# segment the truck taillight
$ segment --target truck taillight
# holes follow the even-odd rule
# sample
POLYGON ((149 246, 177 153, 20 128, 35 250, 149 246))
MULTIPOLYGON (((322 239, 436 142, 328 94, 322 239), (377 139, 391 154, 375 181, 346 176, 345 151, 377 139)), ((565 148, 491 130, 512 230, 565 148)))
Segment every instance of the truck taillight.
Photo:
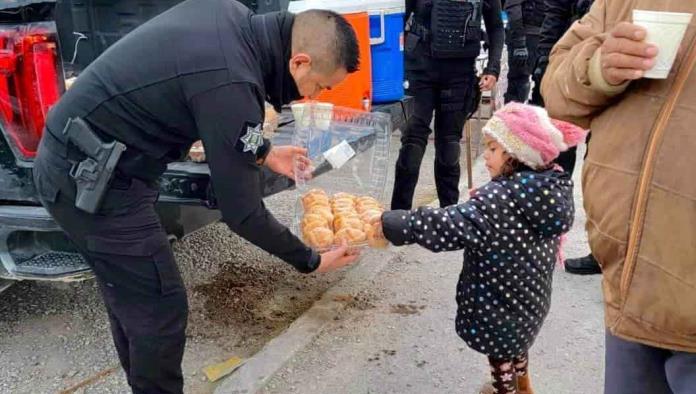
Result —
POLYGON ((25 160, 34 158, 42 134, 46 116, 50 108, 60 98, 59 81, 59 65, 55 29, 53 24, 30 24, 13 26, 0 25, 0 120, 2 128, 17 151, 25 160))

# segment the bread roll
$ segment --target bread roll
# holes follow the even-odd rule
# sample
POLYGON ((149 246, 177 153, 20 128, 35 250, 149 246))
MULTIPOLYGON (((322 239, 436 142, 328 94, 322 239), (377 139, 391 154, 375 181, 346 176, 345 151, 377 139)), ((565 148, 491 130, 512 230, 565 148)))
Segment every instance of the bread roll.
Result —
POLYGON ((328 197, 328 194, 322 189, 316 188, 312 188, 314 189, 310 189, 305 195, 322 195, 328 197))
POLYGON ((313 200, 309 200, 307 203, 303 203, 303 205, 305 212, 311 211, 312 210, 316 207, 317 208, 324 208, 331 209, 330 205, 328 205, 328 203, 320 201, 313 200))
POLYGON ((368 224, 372 224, 381 220, 381 217, 384 211, 375 209, 374 210, 370 210, 363 212, 360 216, 361 220, 366 223, 368 224))
POLYGON ((336 245, 342 244, 340 243, 345 240, 349 245, 353 245, 361 243, 366 241, 366 235, 364 231, 360 229, 350 228, 345 228, 340 230, 335 234, 334 241, 336 245))
POLYGON ((381 223, 376 223, 372 224, 366 224, 364 229, 366 234, 367 241, 369 246, 376 248, 384 248, 388 246, 388 242, 382 233, 381 223))
POLYGON ((374 204, 380 206, 381 204, 378 200, 372 197, 368 196, 361 196, 356 199, 356 203, 361 204, 374 204))
POLYGON ((307 210, 310 205, 318 202, 325 203, 327 206, 329 203, 329 199, 327 194, 323 190, 319 189, 312 189, 303 195, 302 200, 303 205, 307 210))
POLYGON ((335 194, 332 197, 332 202, 336 200, 345 199, 355 201, 356 197, 355 195, 347 193, 340 192, 335 194))
POLYGON ((302 202, 305 209, 305 210, 309 210, 311 207, 319 205, 319 206, 323 206, 330 207, 329 200, 325 197, 320 196, 316 195, 312 195, 314 196, 308 196, 304 198, 303 198, 302 202))
POLYGON ((323 227, 331 230, 331 223, 324 217, 318 214, 308 214, 302 219, 301 223, 301 227, 302 231, 309 231, 315 228, 323 227))
POLYGON ((355 208, 356 206, 355 202, 353 200, 345 199, 341 199, 337 200, 333 200, 331 203, 331 208, 344 207, 348 207, 355 208))
POLYGON ((315 214, 324 217, 329 224, 333 223, 334 219, 334 216, 332 212, 331 208, 322 206, 313 206, 304 214, 315 214))
POLYGON ((363 229, 364 225, 363 221, 359 217, 355 216, 342 215, 335 217, 334 224, 334 229, 339 232, 341 229, 348 228, 363 229))
POLYGON ((305 240, 309 246, 318 249, 326 249, 330 247, 334 244, 334 234, 329 228, 319 227, 309 231, 304 232, 305 240))

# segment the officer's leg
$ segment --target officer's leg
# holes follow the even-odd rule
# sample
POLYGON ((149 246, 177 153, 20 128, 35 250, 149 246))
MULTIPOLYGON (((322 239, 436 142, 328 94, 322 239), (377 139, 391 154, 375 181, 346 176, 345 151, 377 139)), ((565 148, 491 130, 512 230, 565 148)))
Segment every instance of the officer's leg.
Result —
MULTIPOLYGON (((443 88, 440 97, 440 105, 436 108, 435 119, 435 163, 434 167, 436 186, 441 207, 457 204, 459 197, 459 183, 461 172, 460 166, 461 140, 467 109, 474 104, 470 102, 474 96, 474 89, 477 89, 475 75, 472 69, 455 77, 449 78, 445 77, 442 83, 443 88)), ((460 71, 466 67, 459 67, 460 71)))
POLYGON ((540 87, 541 83, 541 78, 537 79, 534 74, 538 59, 538 45, 540 36, 536 35, 528 35, 531 39, 532 42, 527 42, 528 46, 530 49, 530 57, 529 68, 528 70, 530 74, 534 83, 532 90, 530 103, 534 105, 540 106, 544 107, 543 98, 541 95, 540 87))
POLYGON ((432 119, 435 100, 435 93, 432 82, 425 79, 409 78, 409 87, 408 94, 414 96, 414 112, 408 120, 404 130, 402 131, 401 146, 396 164, 395 181, 391 205, 391 209, 411 209, 413 198, 419 175, 422 160, 430 133, 430 124, 432 119))
MULTIPOLYGON (((130 371, 130 350, 128 338, 120 322, 110 309, 109 305, 106 304, 107 315, 109 319, 112 336, 119 358, 119 360, 124 371, 130 371)), ((129 373, 126 373, 129 385, 131 385, 129 373)), ((103 289, 102 292, 102 297, 104 296, 103 289)))
MULTIPOLYGON (((183 379, 181 364, 185 343, 185 333, 188 311, 186 293, 167 239, 154 208, 158 191, 134 180, 132 185, 119 190, 112 188, 106 195, 99 215, 86 214, 74 207, 74 187, 63 184, 58 193, 44 193, 41 201, 88 261, 94 272, 108 311, 115 343, 130 385, 134 393, 182 393, 183 379)), ((66 175, 41 170, 46 167, 39 165, 35 170, 35 182, 40 192, 48 190, 42 178, 50 178, 65 183, 66 175)))
POLYGON ((533 89, 532 90, 532 96, 530 101, 530 105, 531 104, 543 107, 544 105, 543 97, 542 97, 540 89, 541 83, 541 79, 538 79, 533 77, 534 85, 533 89))
POLYGON ((560 165, 564 170, 567 173, 572 177, 574 170, 576 162, 577 151, 577 147, 573 147, 568 150, 564 152, 561 152, 555 162, 560 165))
POLYGON ((135 393, 181 393, 183 388, 183 378, 181 366, 185 344, 185 331, 188 315, 186 294, 171 251, 168 244, 161 244, 158 239, 153 245, 161 245, 148 256, 124 256, 122 251, 116 252, 110 244, 93 245, 90 255, 95 263, 95 272, 105 283, 103 290, 104 300, 113 310, 112 331, 122 327, 128 341, 129 359, 129 383, 135 393))
POLYGON ((512 61, 513 49, 509 42, 507 44, 508 60, 507 89, 504 95, 504 102, 508 103, 512 101, 521 102, 522 91, 524 88, 524 82, 524 74, 520 68, 514 65, 512 61))
MULTIPOLYGON (((39 149, 39 155, 35 161, 33 170, 34 184, 41 202, 58 222, 66 222, 63 226, 68 233, 78 238, 78 242, 74 242, 84 257, 88 255, 84 243, 79 240, 84 240, 85 234, 79 232, 80 227, 70 230, 76 224, 78 219, 87 215, 75 210, 73 201, 75 196, 60 192, 61 187, 69 189, 73 186, 68 180, 67 173, 71 165, 45 149, 47 148, 42 144, 39 149), (51 164, 47 161, 52 157, 51 164)), ((113 339, 121 365, 126 374, 130 385, 130 379, 128 372, 130 368, 129 348, 127 336, 107 302, 106 307, 113 339)), ((102 281, 97 276, 97 282, 103 295, 102 281)), ((94 269, 92 259, 86 259, 91 268, 94 269)))
POLYGON ((510 62, 512 58, 512 48, 508 45, 508 62, 509 66, 508 79, 508 88, 504 97, 506 103, 513 101, 517 102, 524 103, 528 100, 531 86, 530 79, 532 71, 531 69, 535 63, 535 56, 538 43, 538 36, 534 35, 527 35, 526 44, 529 55, 527 62, 523 67, 513 66, 510 62))
POLYGON ((513 102, 526 103, 530 90, 530 80, 529 75, 525 73, 516 66, 511 65, 509 70, 508 79, 508 87, 504 97, 505 103, 513 102))

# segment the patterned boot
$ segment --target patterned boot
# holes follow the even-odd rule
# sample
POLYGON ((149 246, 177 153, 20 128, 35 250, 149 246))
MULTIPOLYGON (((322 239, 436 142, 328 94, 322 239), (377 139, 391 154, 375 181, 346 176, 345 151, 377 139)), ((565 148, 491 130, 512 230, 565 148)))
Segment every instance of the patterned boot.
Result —
POLYGON ((484 385, 480 390, 478 394, 518 394, 516 387, 517 385, 516 374, 514 366, 514 361, 510 360, 497 360, 489 357, 489 361, 491 369, 491 374, 492 380, 484 385))
POLYGON ((525 356, 517 357, 514 360, 516 379, 517 390, 518 394, 535 394, 531 386, 530 376, 528 370, 528 357, 526 354, 525 356))
POLYGON ((518 375, 517 378, 517 386, 518 394, 534 394, 534 392, 531 386, 531 383, 530 379, 529 374, 525 374, 523 375, 518 375))

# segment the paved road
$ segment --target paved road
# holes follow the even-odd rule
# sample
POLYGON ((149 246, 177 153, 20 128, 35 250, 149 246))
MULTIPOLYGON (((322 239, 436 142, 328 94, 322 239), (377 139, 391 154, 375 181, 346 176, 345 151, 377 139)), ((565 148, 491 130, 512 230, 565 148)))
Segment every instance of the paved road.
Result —
MULTIPOLYGON (((486 358, 466 347, 453 330, 455 306, 454 291, 461 264, 461 253, 435 254, 411 245, 411 247, 393 250, 403 255, 402 261, 387 268, 351 305, 338 320, 334 322, 307 348, 294 357, 266 386, 265 393, 475 393, 488 376, 486 358)), ((603 310, 599 276, 587 277, 572 276, 558 269, 555 275, 554 292, 551 312, 531 353, 531 372, 536 392, 542 394, 595 394, 603 392, 603 310)), ((582 256, 588 252, 584 230, 585 215, 581 208, 579 187, 576 187, 576 198, 578 209, 576 225, 570 234, 565 250, 568 257, 582 256)), ((479 164, 475 173, 477 186, 487 179, 479 164)))

